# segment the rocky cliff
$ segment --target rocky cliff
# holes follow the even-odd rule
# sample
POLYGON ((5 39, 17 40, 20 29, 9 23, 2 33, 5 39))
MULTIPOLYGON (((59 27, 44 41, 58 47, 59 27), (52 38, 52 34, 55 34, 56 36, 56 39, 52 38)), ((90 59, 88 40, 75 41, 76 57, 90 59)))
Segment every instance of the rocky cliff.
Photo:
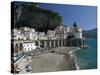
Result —
POLYGON ((12 29, 14 24, 15 29, 16 28, 23 27, 27 26, 25 27, 30 27, 34 28, 38 31, 44 31, 45 32, 49 29, 53 30, 55 27, 61 25, 61 16, 57 13, 53 11, 45 9, 38 7, 38 4, 37 3, 23 2, 12 2, 11 4, 12 10, 11 8, 12 14, 12 22, 13 20, 12 25, 12 29))

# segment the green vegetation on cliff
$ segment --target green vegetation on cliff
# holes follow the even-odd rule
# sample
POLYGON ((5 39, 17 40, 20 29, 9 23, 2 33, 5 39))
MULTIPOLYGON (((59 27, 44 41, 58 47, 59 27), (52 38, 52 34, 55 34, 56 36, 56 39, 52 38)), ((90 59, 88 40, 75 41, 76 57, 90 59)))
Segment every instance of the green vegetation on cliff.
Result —
MULTIPOLYGON (((24 2, 23 4, 23 2, 21 3, 15 2, 11 3, 14 5, 14 15, 11 16, 14 16, 14 24, 15 28, 23 27, 27 26, 25 27, 30 27, 34 28, 38 31, 44 31, 45 32, 49 29, 53 30, 55 27, 61 25, 61 16, 57 13, 53 11, 45 9, 38 7, 38 4, 34 3, 29 3, 31 2, 27 3, 24 2)), ((13 10, 12 11, 13 13, 13 10)))

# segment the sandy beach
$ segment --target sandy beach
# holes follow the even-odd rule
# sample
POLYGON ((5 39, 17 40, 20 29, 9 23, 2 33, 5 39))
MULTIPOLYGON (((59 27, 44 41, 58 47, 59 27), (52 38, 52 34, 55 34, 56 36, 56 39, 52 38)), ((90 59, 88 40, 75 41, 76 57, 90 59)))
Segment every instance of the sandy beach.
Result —
POLYGON ((31 62, 33 70, 31 71, 34 72, 47 72, 60 71, 75 70, 76 68, 75 64, 74 59, 70 57, 70 53, 69 55, 68 52, 74 50, 78 48, 75 47, 62 47, 53 49, 55 52, 50 52, 42 54, 39 55, 34 57, 33 59, 32 57, 32 62, 31 62))

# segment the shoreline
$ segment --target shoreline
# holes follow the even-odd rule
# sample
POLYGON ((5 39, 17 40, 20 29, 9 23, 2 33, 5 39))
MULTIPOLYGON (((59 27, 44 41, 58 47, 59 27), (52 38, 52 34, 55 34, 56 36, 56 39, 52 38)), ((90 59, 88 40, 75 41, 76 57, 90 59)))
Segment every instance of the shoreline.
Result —
POLYGON ((80 49, 79 47, 65 47, 68 48, 74 48, 70 50, 69 50, 67 54, 69 54, 71 60, 72 59, 73 60, 75 64, 76 70, 80 70, 80 66, 78 65, 77 58, 74 54, 74 52, 80 49))
POLYGON ((80 66, 78 65, 77 58, 74 54, 74 52, 80 49, 81 48, 77 48, 77 49, 69 51, 68 53, 70 56, 70 57, 74 59, 75 67, 76 65, 76 70, 80 70, 80 66))
POLYGON ((75 70, 79 70, 80 69, 78 65, 77 60, 73 54, 73 52, 74 52, 80 48, 76 47, 58 47, 60 48, 56 48, 52 50, 56 52, 49 52, 42 54, 36 56, 32 58, 32 62, 31 62, 33 70, 32 69, 33 74, 35 71, 35 73, 40 72, 47 72, 62 71, 75 70))

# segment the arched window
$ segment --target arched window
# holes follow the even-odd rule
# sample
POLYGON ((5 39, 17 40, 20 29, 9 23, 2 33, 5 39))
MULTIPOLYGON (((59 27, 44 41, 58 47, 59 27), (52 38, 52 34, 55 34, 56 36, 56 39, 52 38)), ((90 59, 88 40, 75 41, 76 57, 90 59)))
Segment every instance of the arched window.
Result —
POLYGON ((17 55, 18 51, 18 44, 15 44, 14 53, 16 53, 17 55))
POLYGON ((19 49, 21 53, 23 50, 23 45, 22 43, 19 45, 19 49))

